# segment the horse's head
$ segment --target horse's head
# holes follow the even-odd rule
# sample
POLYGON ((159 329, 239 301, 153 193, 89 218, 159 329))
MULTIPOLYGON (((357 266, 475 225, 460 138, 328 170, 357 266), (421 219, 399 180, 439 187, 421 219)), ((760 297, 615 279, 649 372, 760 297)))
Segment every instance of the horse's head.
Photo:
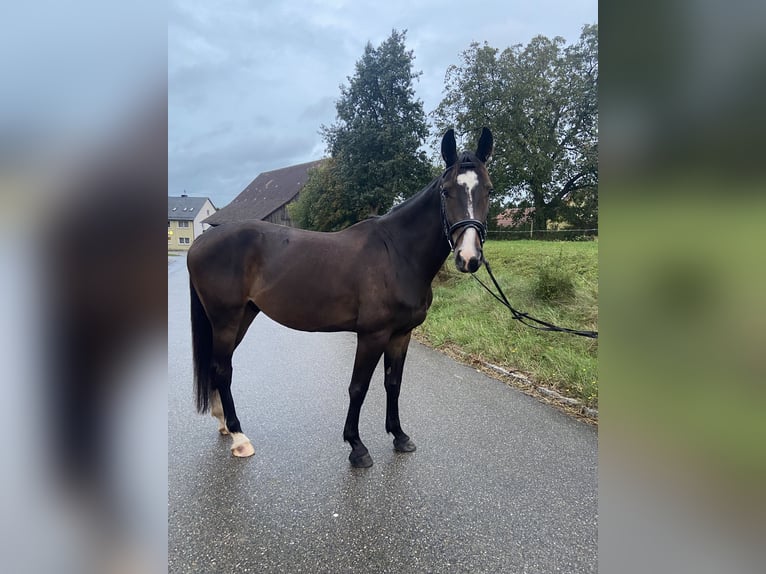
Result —
POLYGON ((493 150, 493 138, 490 130, 485 127, 482 131, 476 153, 464 152, 458 156, 454 132, 451 128, 443 135, 441 150, 447 168, 441 178, 440 185, 442 220, 445 233, 455 257, 455 264, 459 271, 472 273, 478 270, 483 259, 482 249, 486 234, 486 222, 489 205, 489 196, 492 186, 485 164, 493 150))

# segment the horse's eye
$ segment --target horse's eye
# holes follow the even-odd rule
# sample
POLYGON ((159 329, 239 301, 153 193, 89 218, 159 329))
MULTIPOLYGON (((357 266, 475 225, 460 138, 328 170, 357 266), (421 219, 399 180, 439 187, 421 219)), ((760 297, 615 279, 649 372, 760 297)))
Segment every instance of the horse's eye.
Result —
POLYGON ((448 193, 447 189, 443 188, 441 190, 441 196, 445 198, 448 197, 448 193))

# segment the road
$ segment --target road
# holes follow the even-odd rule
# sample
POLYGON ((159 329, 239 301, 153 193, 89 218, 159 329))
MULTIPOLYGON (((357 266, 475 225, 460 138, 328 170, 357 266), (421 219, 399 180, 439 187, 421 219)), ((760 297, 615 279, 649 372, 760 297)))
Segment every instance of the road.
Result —
POLYGON ((234 356, 233 391, 239 418, 257 453, 249 459, 235 459, 229 454, 229 437, 219 437, 213 417, 195 414, 193 404, 188 281, 184 257, 175 257, 168 265, 169 441, 168 500, 169 572, 176 573, 479 573, 597 572, 597 430, 416 342, 411 343, 403 380, 400 402, 402 426, 419 447, 415 454, 394 453, 390 436, 384 431, 385 401, 381 363, 373 379, 361 416, 360 433, 375 462, 371 469, 351 469, 342 435, 355 342, 353 333, 320 334, 291 331, 259 315, 234 356))

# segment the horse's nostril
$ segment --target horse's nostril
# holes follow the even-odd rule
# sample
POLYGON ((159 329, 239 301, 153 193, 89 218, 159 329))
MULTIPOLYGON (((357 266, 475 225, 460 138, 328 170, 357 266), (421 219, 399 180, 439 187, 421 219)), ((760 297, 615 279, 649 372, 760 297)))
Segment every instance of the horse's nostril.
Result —
POLYGON ((458 252, 455 257, 455 263, 456 267, 460 272, 467 273, 473 273, 478 270, 481 264, 481 258, 473 257, 466 259, 462 257, 460 252, 458 252))
POLYGON ((455 257, 455 265, 458 270, 462 272, 466 272, 465 262, 458 252, 455 257))

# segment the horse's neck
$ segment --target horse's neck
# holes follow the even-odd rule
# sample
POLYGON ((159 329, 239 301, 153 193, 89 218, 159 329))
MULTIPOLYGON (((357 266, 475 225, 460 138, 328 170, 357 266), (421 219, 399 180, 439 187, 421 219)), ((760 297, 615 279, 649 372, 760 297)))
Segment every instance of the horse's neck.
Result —
POLYGON ((443 231, 439 191, 434 188, 429 188, 414 197, 398 209, 386 215, 383 223, 389 231, 389 236, 396 245, 396 251, 405 256, 408 262, 415 265, 422 274, 423 280, 429 284, 443 264, 449 253, 449 247, 443 231))

